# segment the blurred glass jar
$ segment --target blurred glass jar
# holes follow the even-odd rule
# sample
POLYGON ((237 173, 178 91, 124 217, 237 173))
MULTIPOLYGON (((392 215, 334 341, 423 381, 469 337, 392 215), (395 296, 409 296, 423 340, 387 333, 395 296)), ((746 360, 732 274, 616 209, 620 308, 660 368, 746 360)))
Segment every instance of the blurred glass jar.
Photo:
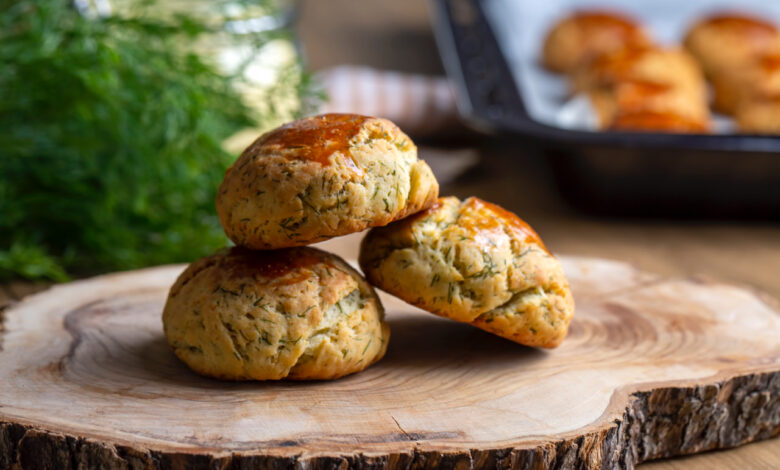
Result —
MULTIPOLYGON (((298 1, 292 0, 74 0, 74 5, 84 16, 101 17, 114 15, 124 17, 150 16, 162 20, 185 16, 194 18, 208 27, 208 31, 199 35, 197 40, 186 45, 203 57, 213 62, 222 73, 235 78, 234 84, 248 106, 256 111, 260 131, 274 127, 307 111, 315 104, 306 101, 309 95, 301 90, 308 82, 301 63, 300 50, 291 29, 298 9, 298 1)), ((232 150, 241 150, 259 130, 253 129, 242 133, 225 143, 232 150)))

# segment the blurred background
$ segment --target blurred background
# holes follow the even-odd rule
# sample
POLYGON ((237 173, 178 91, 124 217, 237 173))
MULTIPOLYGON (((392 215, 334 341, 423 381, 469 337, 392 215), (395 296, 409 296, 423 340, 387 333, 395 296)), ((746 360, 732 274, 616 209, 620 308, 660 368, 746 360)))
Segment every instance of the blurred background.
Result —
MULTIPOLYGON (((780 216, 776 205, 763 203, 780 199, 780 185, 745 198, 745 189, 779 180, 780 153, 769 149, 760 155, 775 162, 753 170, 760 180, 746 179, 735 185, 690 185, 678 194, 670 190, 664 171, 651 166, 640 180, 591 173, 589 183, 572 192, 572 173, 582 170, 575 144, 566 153, 535 136, 492 127, 459 115, 458 104, 463 105, 449 58, 447 77, 433 27, 448 20, 435 17, 438 3, 413 0, 240 1, 21 0, 0 2, 0 89, 3 97, 0 122, 0 304, 11 302, 52 283, 105 272, 169 263, 188 262, 226 244, 212 205, 216 186, 239 152, 262 132, 293 118, 323 112, 354 112, 388 117, 409 133, 440 180, 442 195, 477 196, 508 208, 530 223, 554 253, 619 259, 665 275, 706 277, 747 285, 780 298, 780 216), (630 189, 636 180, 642 191, 638 199, 630 189)), ((647 465, 652 468, 763 468, 754 462, 780 451, 776 440, 727 452, 647 465)), ((645 162, 628 139, 618 146, 627 152, 610 156, 610 168, 631 167, 631 178, 645 162)), ((359 235, 325 242, 331 250, 354 259, 359 235)), ((744 154, 720 152, 721 176, 743 166, 744 154)), ((674 176, 714 171, 699 159, 674 176)), ((492 64, 482 64, 482 74, 493 74, 492 64)), ((663 156, 683 159, 683 152, 663 156)))

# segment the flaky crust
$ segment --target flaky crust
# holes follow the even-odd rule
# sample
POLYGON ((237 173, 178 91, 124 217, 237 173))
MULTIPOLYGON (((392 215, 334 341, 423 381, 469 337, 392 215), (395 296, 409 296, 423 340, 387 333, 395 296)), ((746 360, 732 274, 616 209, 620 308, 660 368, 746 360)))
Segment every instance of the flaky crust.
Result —
POLYGON ((179 277, 171 289, 163 313, 164 333, 175 354, 198 374, 229 380, 332 379, 362 370, 378 360, 385 354, 389 333, 381 304, 372 287, 353 269, 337 256, 309 247, 267 251, 251 251, 241 248, 224 250, 192 263, 179 277))
POLYGON ((514 214, 476 198, 470 198, 462 202, 454 197, 445 197, 426 211, 384 227, 372 229, 362 242, 359 262, 364 273, 372 284, 414 305, 438 315, 474 325, 482 329, 525 345, 551 348, 559 345, 566 335, 574 310, 573 298, 560 264, 546 249, 534 231, 514 214))
POLYGON ((554 71, 564 73, 573 72, 578 67, 599 55, 632 46, 646 45, 651 42, 644 30, 633 20, 616 12, 582 11, 560 20, 549 32, 544 42, 542 59, 545 66, 554 71))
POLYGON ((733 70, 752 60, 757 56, 780 51, 780 33, 774 25, 759 18, 739 14, 727 13, 712 15, 698 22, 691 27, 684 40, 684 45, 699 62, 707 76, 711 78, 722 71, 733 70))
POLYGON ((273 249, 304 245, 386 224, 429 207, 438 197, 438 185, 428 165, 417 158, 417 149, 408 136, 388 120, 349 114, 326 114, 296 121, 263 135, 247 148, 225 175, 216 199, 216 208, 226 233, 236 244, 254 249, 273 249))

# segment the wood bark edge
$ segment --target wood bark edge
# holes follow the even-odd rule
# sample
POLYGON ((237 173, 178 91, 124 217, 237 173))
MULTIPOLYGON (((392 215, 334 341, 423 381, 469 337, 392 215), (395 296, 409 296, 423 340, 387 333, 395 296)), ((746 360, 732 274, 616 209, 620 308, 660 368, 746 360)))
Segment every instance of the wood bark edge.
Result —
POLYGON ((6 421, 0 421, 0 469, 73 469, 92 468, 115 469, 216 469, 220 470, 320 468, 382 468, 403 469, 420 468, 621 469, 632 469, 635 465, 648 460, 732 447, 780 435, 780 370, 739 376, 713 383, 686 387, 670 387, 631 393, 622 417, 600 429, 582 435, 530 446, 456 451, 423 450, 416 446, 408 452, 379 455, 345 455, 283 456, 263 455, 261 449, 254 453, 221 454, 169 452, 164 450, 113 444, 6 421))

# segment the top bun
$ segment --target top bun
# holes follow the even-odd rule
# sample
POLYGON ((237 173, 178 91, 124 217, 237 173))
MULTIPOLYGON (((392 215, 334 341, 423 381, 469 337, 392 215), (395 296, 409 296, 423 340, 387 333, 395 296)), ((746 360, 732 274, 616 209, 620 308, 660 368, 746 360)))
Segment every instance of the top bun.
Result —
POLYGON ((429 166, 417 158, 417 149, 409 137, 388 120, 351 114, 324 114, 295 121, 263 135, 250 145, 227 171, 216 198, 216 208, 227 236, 238 245, 253 249, 274 249, 305 245, 377 226, 382 226, 431 206, 438 197, 438 184, 429 166))
POLYGON ((685 46, 698 60, 707 76, 712 78, 725 70, 732 70, 743 66, 757 57, 769 53, 776 53, 780 51, 780 33, 775 25, 760 18, 739 14, 721 13, 707 18, 697 23, 689 30, 684 41, 685 46))
POLYGON ((546 67, 556 72, 569 73, 589 61, 602 54, 619 50, 625 47, 649 45, 651 41, 643 29, 632 19, 616 12, 582 11, 565 18, 556 24, 547 35, 543 48, 543 62, 546 67))

